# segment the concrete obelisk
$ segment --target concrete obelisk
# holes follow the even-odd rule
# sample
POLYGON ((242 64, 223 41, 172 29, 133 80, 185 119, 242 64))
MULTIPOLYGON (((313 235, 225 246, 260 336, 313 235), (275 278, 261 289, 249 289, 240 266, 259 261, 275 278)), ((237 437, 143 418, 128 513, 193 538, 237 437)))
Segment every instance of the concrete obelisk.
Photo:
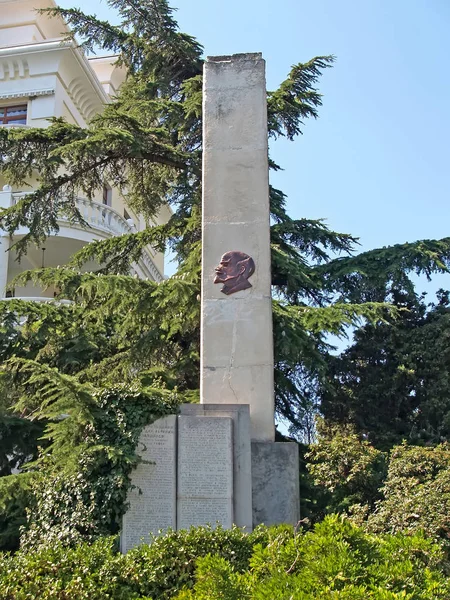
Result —
POLYGON ((207 58, 204 68, 203 113, 203 228, 201 334, 201 404, 245 404, 250 406, 251 436, 253 441, 267 442, 274 440, 274 400, 269 211, 267 119, 265 65, 260 53, 207 58))
POLYGON ((132 480, 142 493, 131 490, 128 497, 130 508, 124 518, 121 546, 123 553, 147 537, 149 532, 170 527, 181 529, 193 525, 218 524, 229 528, 233 523, 249 531, 258 524, 297 523, 299 516, 299 470, 297 444, 274 442, 274 401, 269 212, 267 123, 265 64, 260 53, 208 58, 204 66, 203 143, 203 235, 201 330, 201 404, 182 404, 178 417, 171 416, 147 426, 141 434, 139 450, 144 460, 133 473, 132 480))

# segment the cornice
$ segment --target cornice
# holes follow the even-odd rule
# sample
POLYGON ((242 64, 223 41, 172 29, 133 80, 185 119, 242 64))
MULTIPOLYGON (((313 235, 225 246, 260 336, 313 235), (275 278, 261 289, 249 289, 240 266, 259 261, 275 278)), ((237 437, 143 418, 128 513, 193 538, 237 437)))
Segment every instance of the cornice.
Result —
POLYGON ((28 98, 32 97, 41 96, 52 95, 55 93, 55 89, 49 88, 48 89, 34 90, 21 91, 15 92, 11 92, 0 94, 0 99, 28 98))
POLYGON ((58 40, 48 40, 36 43, 12 46, 8 47, 0 48, 0 59, 20 56, 35 53, 48 52, 58 50, 70 50, 73 56, 87 77, 91 85, 100 99, 105 104, 110 103, 110 99, 96 75, 84 53, 81 52, 73 41, 57 39, 58 40))
POLYGON ((0 58, 4 56, 9 56, 50 51, 57 49, 61 49, 74 46, 73 42, 58 39, 56 40, 48 40, 27 44, 3 47, 0 48, 0 58))

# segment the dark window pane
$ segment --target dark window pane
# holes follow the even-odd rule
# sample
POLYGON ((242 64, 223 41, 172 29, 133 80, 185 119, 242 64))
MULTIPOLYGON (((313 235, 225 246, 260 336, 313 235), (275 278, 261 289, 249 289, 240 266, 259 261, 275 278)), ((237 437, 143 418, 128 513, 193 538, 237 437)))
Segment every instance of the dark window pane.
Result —
POLYGON ((8 124, 25 125, 27 121, 27 105, 15 105, 11 106, 4 106, 0 108, 0 124, 8 124))
POLYGON ((7 115, 10 116, 23 115, 27 113, 27 107, 28 106, 24 105, 23 106, 19 106, 7 107, 7 115))

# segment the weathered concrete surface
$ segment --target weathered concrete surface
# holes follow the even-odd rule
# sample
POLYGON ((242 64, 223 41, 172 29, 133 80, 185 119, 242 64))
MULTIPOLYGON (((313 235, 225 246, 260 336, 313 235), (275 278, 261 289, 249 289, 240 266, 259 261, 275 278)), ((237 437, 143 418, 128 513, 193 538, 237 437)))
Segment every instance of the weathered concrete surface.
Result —
POLYGON ((253 498, 253 526, 255 527, 260 524, 271 525, 285 523, 296 525, 300 519, 299 506, 299 463, 298 444, 289 442, 264 443, 258 442, 252 442, 252 476, 253 498))
POLYGON ((206 59, 204 71, 203 154, 203 242, 202 269, 201 366, 201 403, 248 404, 250 408, 251 439, 257 441, 274 441, 274 397, 269 216, 267 120, 265 74, 265 62, 258 53, 206 59), (255 273, 249 278, 252 287, 227 296, 222 293, 220 284, 214 284, 215 269, 223 254, 229 251, 241 251, 252 257, 256 266, 255 273))
POLYGON ((233 524, 244 528, 248 531, 252 531, 252 498, 251 465, 250 424, 249 405, 205 404, 183 404, 180 409, 181 415, 188 415, 201 417, 230 417, 233 421, 233 524))
POLYGON ((160 419, 145 427, 141 434, 137 448, 137 452, 143 460, 132 473, 131 479, 133 487, 128 494, 129 507, 123 518, 120 544, 123 554, 143 542, 148 543, 152 540, 152 536, 161 529, 176 528, 176 416, 173 415, 160 419))
POLYGON ((214 527, 218 523, 227 528, 231 528, 233 521, 233 442, 232 419, 228 417, 200 417, 181 414, 178 418, 178 461, 177 496, 177 529, 184 529, 194 526, 209 524, 214 527))

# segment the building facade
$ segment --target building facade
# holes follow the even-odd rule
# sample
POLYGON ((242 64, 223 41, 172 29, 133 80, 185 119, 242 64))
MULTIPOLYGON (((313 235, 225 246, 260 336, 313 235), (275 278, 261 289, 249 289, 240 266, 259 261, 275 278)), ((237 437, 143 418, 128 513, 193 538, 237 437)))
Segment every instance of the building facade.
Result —
MULTIPOLYGON (((73 42, 62 41, 67 28, 62 20, 37 13, 36 9, 55 6, 53 0, 0 0, 0 127, 47 127, 51 117, 63 117, 69 122, 83 127, 110 102, 125 79, 125 72, 115 64, 115 58, 110 56, 87 58, 73 42)), ((77 200, 79 209, 89 227, 85 228, 69 222, 62 217, 59 221, 60 232, 48 238, 41 247, 30 246, 26 256, 19 262, 12 246, 16 240, 27 233, 25 229, 17 230, 12 239, 0 229, 0 299, 12 296, 44 300, 53 298, 55 290, 35 288, 31 285, 6 291, 9 284, 22 271, 35 268, 63 265, 69 261, 71 256, 89 242, 144 229, 145 227, 166 222, 171 214, 169 207, 163 207, 153 223, 149 223, 129 209, 119 191, 105 184, 92 201, 82 197, 77 200)), ((133 274, 145 279, 159 281, 163 280, 164 256, 148 246, 138 264, 133 265, 133 274)), ((12 188, 0 177, 0 207, 12 206, 23 194, 29 193, 31 188, 12 188)), ((97 265, 86 265, 86 270, 93 270, 97 265)))

